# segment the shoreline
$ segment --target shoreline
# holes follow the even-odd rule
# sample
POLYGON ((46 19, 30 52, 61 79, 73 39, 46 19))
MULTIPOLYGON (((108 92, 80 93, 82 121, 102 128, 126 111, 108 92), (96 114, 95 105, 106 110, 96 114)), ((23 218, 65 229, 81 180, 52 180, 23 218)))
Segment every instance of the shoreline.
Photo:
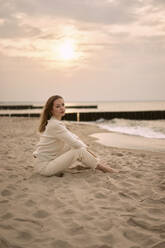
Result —
POLYGON ((87 123, 89 122, 71 122, 73 121, 67 122, 66 120, 66 124, 71 125, 68 123, 72 123, 74 125, 86 125, 87 127, 91 125, 92 126, 96 128, 92 130, 88 134, 96 143, 104 147, 108 147, 111 149, 121 149, 127 151, 132 151, 136 153, 140 152, 151 153, 161 154, 164 155, 165 153, 165 139, 148 138, 141 136, 122 133, 110 131, 109 130, 105 128, 100 126, 95 122, 87 123), (159 148, 155 149, 154 145, 156 145, 153 143, 157 143, 158 147, 160 145, 164 148, 160 151, 159 148), (145 145, 140 148, 138 147, 144 143, 145 141, 145 145), (131 147, 131 144, 133 144, 134 148, 131 147), (147 146, 151 147, 149 148, 151 149, 147 149, 147 146), (121 142, 122 139, 124 139, 124 142, 121 142), (151 144, 152 141, 152 146, 151 144))
POLYGON ((108 134, 104 132, 92 134, 92 135, 89 136, 96 138, 97 139, 96 142, 106 146, 120 148, 125 149, 130 149, 137 150, 154 152, 161 153, 165 153, 165 139, 146 138, 141 136, 135 135, 131 135, 122 133, 112 132, 108 131, 110 132, 108 134))

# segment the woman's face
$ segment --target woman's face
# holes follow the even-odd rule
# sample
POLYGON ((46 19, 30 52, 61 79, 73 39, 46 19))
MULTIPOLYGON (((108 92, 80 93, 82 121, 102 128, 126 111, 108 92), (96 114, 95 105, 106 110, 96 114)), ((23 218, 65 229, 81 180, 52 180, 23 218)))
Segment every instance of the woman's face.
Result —
POLYGON ((61 120, 61 119, 65 114, 65 106, 63 98, 58 98, 58 99, 54 101, 53 106, 52 112, 53 116, 54 116, 58 119, 61 120))

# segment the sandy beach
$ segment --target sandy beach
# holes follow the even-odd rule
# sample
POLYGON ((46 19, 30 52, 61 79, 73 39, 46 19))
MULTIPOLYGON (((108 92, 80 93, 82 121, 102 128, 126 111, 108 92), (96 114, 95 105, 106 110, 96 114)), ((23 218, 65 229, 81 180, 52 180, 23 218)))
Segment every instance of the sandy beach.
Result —
POLYGON ((51 176, 53 177, 45 177, 35 174, 34 169, 32 153, 38 140, 36 131, 39 120, 38 118, 14 118, 2 117, 0 120, 0 136, 1 140, 0 153, 1 160, 0 175, 0 248, 118 248, 165 248, 165 153, 137 149, 128 149, 105 146, 96 142, 96 138, 89 136, 95 133, 110 132, 107 130, 103 130, 95 125, 76 123, 65 121, 67 127, 89 145, 90 149, 100 157, 108 162, 110 166, 121 171, 118 173, 109 174, 96 170, 94 173, 91 169, 83 167, 79 161, 66 171, 63 177, 51 176))

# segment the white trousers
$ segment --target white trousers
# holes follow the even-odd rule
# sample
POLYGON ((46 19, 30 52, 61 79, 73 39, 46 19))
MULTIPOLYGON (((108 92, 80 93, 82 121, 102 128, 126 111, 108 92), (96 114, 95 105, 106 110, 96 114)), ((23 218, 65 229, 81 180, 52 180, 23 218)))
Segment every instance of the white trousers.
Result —
POLYGON ((69 167, 73 163, 77 160, 79 160, 86 165, 94 169, 96 168, 99 161, 96 157, 95 157, 83 147, 84 148, 75 149, 71 149, 61 155, 50 161, 45 161, 40 158, 35 158, 35 168, 38 173, 45 176, 51 176, 56 174, 57 173, 62 172, 69 167))

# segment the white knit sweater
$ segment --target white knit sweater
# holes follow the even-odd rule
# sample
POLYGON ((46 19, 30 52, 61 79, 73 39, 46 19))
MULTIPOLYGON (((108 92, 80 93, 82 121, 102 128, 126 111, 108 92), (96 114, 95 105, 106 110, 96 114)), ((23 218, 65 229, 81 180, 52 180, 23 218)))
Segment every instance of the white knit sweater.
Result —
POLYGON ((82 147, 86 148, 87 146, 85 143, 80 140, 78 136, 69 131, 65 126, 65 124, 61 121, 52 116, 50 120, 48 120, 48 123, 44 132, 40 134, 40 139, 37 145, 36 144, 36 149, 33 153, 33 156, 38 157, 45 160, 49 160, 53 159, 68 150, 72 148, 76 149, 82 147))

